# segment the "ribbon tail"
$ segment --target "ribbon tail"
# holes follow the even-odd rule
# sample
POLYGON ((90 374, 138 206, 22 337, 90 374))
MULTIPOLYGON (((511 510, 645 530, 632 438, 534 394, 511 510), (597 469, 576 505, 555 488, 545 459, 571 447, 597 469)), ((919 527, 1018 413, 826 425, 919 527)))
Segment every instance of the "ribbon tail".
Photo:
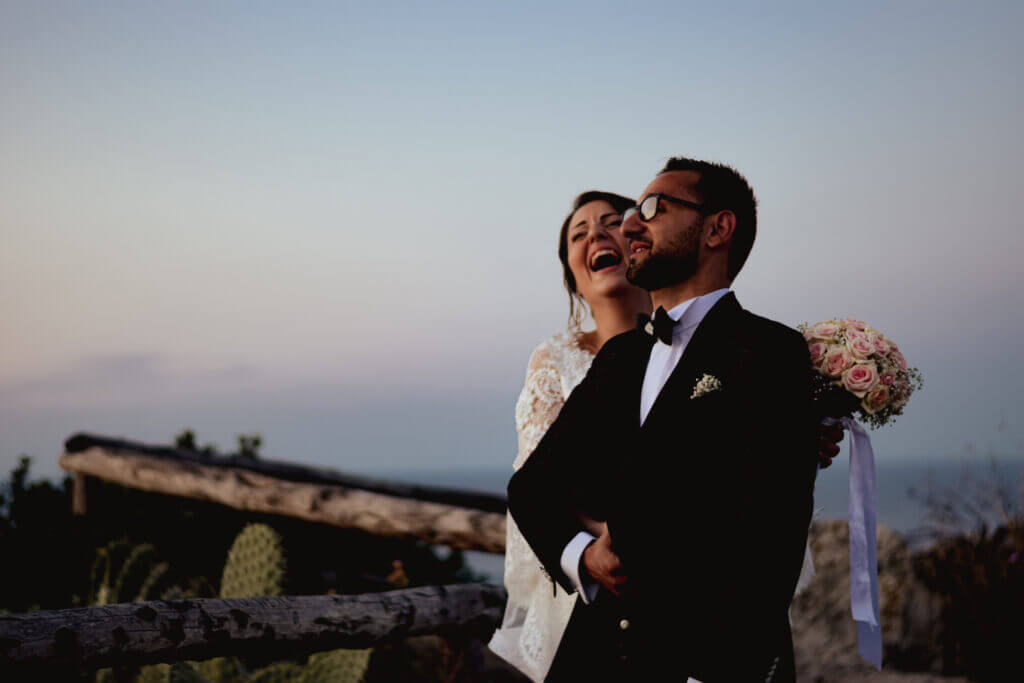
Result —
POLYGON ((841 420, 844 426, 850 433, 849 503, 848 516, 850 551, 850 580, 852 616, 858 625, 858 650, 863 657, 877 669, 881 670, 882 644, 878 591, 876 513, 876 475, 873 451, 869 436, 865 430, 851 418, 846 417, 841 420))
POLYGON ((878 670, 881 670, 882 652, 882 640, 880 626, 873 625, 862 621, 857 621, 858 645, 858 652, 863 658, 878 670))

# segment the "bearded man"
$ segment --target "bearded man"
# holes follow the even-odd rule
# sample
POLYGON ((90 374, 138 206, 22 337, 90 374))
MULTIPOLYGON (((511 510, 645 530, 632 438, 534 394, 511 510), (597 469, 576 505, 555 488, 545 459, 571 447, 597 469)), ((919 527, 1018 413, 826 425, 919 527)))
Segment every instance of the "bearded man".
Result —
POLYGON ((513 476, 508 488, 510 512, 547 572, 567 589, 581 594, 546 680, 605 680, 794 681, 795 671, 787 610, 800 572, 812 507, 818 448, 818 424, 811 402, 809 359, 804 338, 793 329, 745 311, 729 288, 750 254, 756 232, 756 199, 746 179, 730 166, 680 157, 671 159, 624 217, 622 229, 630 241, 628 278, 651 293, 654 320, 607 341, 526 464, 513 476), (581 515, 606 522, 606 531, 596 539, 580 524, 581 515))

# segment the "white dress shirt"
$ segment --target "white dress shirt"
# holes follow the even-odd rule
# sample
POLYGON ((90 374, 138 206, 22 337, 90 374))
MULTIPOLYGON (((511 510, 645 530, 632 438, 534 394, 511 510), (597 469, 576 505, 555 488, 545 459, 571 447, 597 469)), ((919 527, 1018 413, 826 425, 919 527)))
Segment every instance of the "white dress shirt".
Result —
POLYGON ((656 399, 684 353, 697 328, 710 309, 731 290, 724 288, 684 302, 668 311, 669 317, 677 323, 673 330, 672 344, 656 343, 652 347, 641 391, 640 416, 641 425, 644 423, 656 399))
MULTIPOLYGON (((709 311, 730 289, 723 288, 681 303, 668 311, 669 317, 676 321, 671 346, 657 340, 652 347, 641 391, 640 412, 640 423, 644 423, 656 399, 681 358, 696 329, 709 311)), ((579 593, 584 603, 589 604, 596 596, 600 585, 581 570, 583 551, 597 538, 585 531, 581 531, 567 544, 560 558, 560 565, 579 593)))

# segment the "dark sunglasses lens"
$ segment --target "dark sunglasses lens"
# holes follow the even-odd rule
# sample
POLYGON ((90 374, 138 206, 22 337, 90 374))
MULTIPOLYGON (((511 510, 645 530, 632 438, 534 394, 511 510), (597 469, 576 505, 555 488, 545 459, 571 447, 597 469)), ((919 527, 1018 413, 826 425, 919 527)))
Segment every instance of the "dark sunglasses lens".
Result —
POLYGON ((643 220, 648 221, 652 219, 656 215, 658 206, 658 197, 655 195, 651 195, 643 200, 640 206, 640 215, 643 220))

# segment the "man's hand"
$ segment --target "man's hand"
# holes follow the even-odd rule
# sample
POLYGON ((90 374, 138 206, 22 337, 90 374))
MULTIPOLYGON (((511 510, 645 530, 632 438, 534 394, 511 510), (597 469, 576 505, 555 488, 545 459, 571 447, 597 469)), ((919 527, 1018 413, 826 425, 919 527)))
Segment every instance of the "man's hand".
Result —
POLYGON ((612 549, 610 536, 606 526, 603 533, 585 549, 582 558, 584 567, 594 580, 618 597, 624 589, 627 580, 622 570, 622 565, 619 558, 612 549))
POLYGON ((834 457, 839 453, 840 449, 838 444, 843 439, 844 431, 841 426, 827 426, 823 424, 819 426, 820 441, 819 439, 819 463, 820 469, 824 469, 830 466, 834 457))
POLYGON ((577 518, 583 526, 585 530, 596 538, 608 532, 607 531, 607 524, 604 522, 599 522, 581 513, 576 513, 577 518))

